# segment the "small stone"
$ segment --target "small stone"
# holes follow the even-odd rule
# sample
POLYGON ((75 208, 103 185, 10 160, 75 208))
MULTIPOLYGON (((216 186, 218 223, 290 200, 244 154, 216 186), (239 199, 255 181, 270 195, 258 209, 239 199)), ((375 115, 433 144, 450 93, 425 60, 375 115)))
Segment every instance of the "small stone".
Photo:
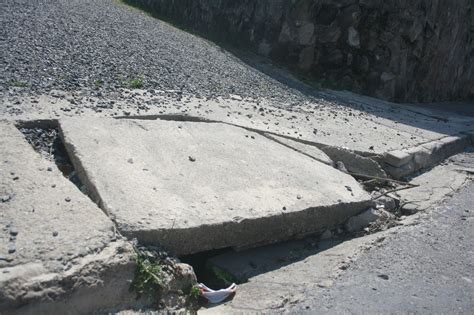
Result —
POLYGON ((68 197, 66 197, 65 200, 66 202, 70 202, 72 200, 68 197))
POLYGON ((11 254, 16 252, 16 246, 13 244, 9 244, 8 249, 8 253, 11 254))
POLYGON ((189 161, 194 162, 196 161, 196 158, 192 156, 190 156, 188 157, 189 161))
POLYGON ((58 232, 56 231, 55 230, 52 234, 54 238, 55 237, 58 236, 58 232))
POLYGON ((360 47, 360 37, 358 32, 352 25, 348 30, 348 36, 347 41, 350 46, 358 48, 360 47))
POLYGON ((48 167, 47 170, 47 171, 51 172, 53 170, 52 167, 48 167))
POLYGON ((297 195, 297 199, 299 200, 303 198, 302 197, 301 195, 297 195))
POLYGON ((337 161, 336 163, 336 167, 339 171, 343 172, 348 173, 348 171, 343 162, 341 161, 337 161))
POLYGON ((133 164, 134 162, 133 158, 129 158, 127 161, 128 163, 133 164))
POLYGON ((389 276, 385 274, 379 274, 378 277, 384 280, 389 280, 389 276))
POLYGON ((3 261, 10 262, 14 259, 10 258, 6 257, 7 256, 0 255, 0 261, 3 261))
POLYGON ((10 235, 12 236, 16 236, 18 235, 18 231, 16 227, 11 227, 10 230, 10 235))
POLYGON ((235 95, 231 94, 230 97, 232 100, 242 101, 243 99, 241 96, 237 95, 235 95))
POLYGON ((331 280, 324 280, 317 284, 319 286, 317 287, 324 288, 328 288, 330 287, 335 283, 331 280))
POLYGON ((332 236, 333 236, 331 231, 330 230, 326 230, 321 236, 320 238, 323 240, 326 240, 332 238, 332 236))
POLYGON ((11 196, 9 195, 4 195, 0 197, 1 202, 4 203, 5 203, 11 200, 11 196))

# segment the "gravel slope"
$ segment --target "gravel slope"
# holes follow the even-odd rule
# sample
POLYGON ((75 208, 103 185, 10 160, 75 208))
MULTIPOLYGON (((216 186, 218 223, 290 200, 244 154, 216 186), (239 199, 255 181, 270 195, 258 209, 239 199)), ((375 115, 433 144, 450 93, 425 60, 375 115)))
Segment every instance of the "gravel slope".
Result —
POLYGON ((232 94, 256 98, 261 97, 271 98, 275 97, 289 101, 298 99, 302 95, 256 70, 217 46, 203 39, 177 29, 138 10, 125 5, 116 0, 2 0, 0 40, 1 59, 0 92, 5 92, 9 86, 26 84, 32 93, 43 93, 53 89, 71 90, 95 87, 100 81, 107 91, 129 85, 130 81, 139 78, 143 79, 144 87, 161 90, 180 89, 183 93, 212 98, 232 94))

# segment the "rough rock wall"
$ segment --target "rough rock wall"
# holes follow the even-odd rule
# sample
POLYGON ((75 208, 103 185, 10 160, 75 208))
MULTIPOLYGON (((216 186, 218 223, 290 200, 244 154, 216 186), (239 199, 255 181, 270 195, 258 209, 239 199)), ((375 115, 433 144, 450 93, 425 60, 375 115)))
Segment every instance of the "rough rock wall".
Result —
POLYGON ((229 41, 234 45, 250 47, 255 51, 333 86, 348 88, 356 92, 396 101, 413 101, 426 102, 447 100, 472 99, 474 95, 474 0, 468 0, 167 0, 127 0, 179 25, 196 31, 212 39, 229 41))

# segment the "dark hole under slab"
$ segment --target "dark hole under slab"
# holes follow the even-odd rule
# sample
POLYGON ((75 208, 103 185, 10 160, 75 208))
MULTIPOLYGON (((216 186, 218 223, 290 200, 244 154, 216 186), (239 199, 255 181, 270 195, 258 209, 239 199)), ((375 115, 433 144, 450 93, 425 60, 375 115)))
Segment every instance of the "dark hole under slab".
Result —
POLYGON ((18 126, 18 129, 22 132, 26 139, 35 150, 37 152, 44 158, 48 160, 53 161, 64 176, 80 189, 84 188, 83 187, 82 183, 77 175, 63 143, 59 135, 59 130, 55 125, 36 127, 31 125, 26 127, 18 126))
POLYGON ((180 257, 181 261, 188 264, 192 266, 196 275, 198 282, 204 283, 204 284, 213 289, 219 289, 227 287, 233 283, 240 284, 244 282, 234 278, 231 275, 222 273, 218 270, 213 268, 207 261, 211 258, 232 251, 232 248, 225 248, 221 249, 207 251, 180 257))

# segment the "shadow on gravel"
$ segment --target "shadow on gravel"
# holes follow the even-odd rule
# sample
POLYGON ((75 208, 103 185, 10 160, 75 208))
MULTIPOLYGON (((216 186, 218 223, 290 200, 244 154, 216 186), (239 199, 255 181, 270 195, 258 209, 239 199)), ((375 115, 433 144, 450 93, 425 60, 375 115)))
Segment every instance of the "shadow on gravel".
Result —
MULTIPOLYGON (((295 69, 287 69, 284 65, 264 57, 256 55, 253 50, 234 38, 227 37, 222 34, 213 34, 200 32, 187 23, 167 18, 158 12, 151 2, 132 0, 120 0, 121 3, 134 7, 145 12, 151 16, 166 22, 184 31, 213 42, 223 50, 236 57, 239 61, 299 94, 311 99, 334 103, 365 112, 372 115, 425 130, 429 130, 446 135, 454 135, 460 133, 459 125, 456 129, 450 122, 450 116, 474 116, 474 104, 468 103, 452 103, 448 102, 436 104, 396 104, 368 97, 361 97, 347 93, 340 93, 322 89, 322 84, 315 79, 314 74, 308 76, 295 69)), ((474 124, 470 121, 463 129, 474 129, 474 124)), ((334 87, 338 87, 336 81, 334 87)))

